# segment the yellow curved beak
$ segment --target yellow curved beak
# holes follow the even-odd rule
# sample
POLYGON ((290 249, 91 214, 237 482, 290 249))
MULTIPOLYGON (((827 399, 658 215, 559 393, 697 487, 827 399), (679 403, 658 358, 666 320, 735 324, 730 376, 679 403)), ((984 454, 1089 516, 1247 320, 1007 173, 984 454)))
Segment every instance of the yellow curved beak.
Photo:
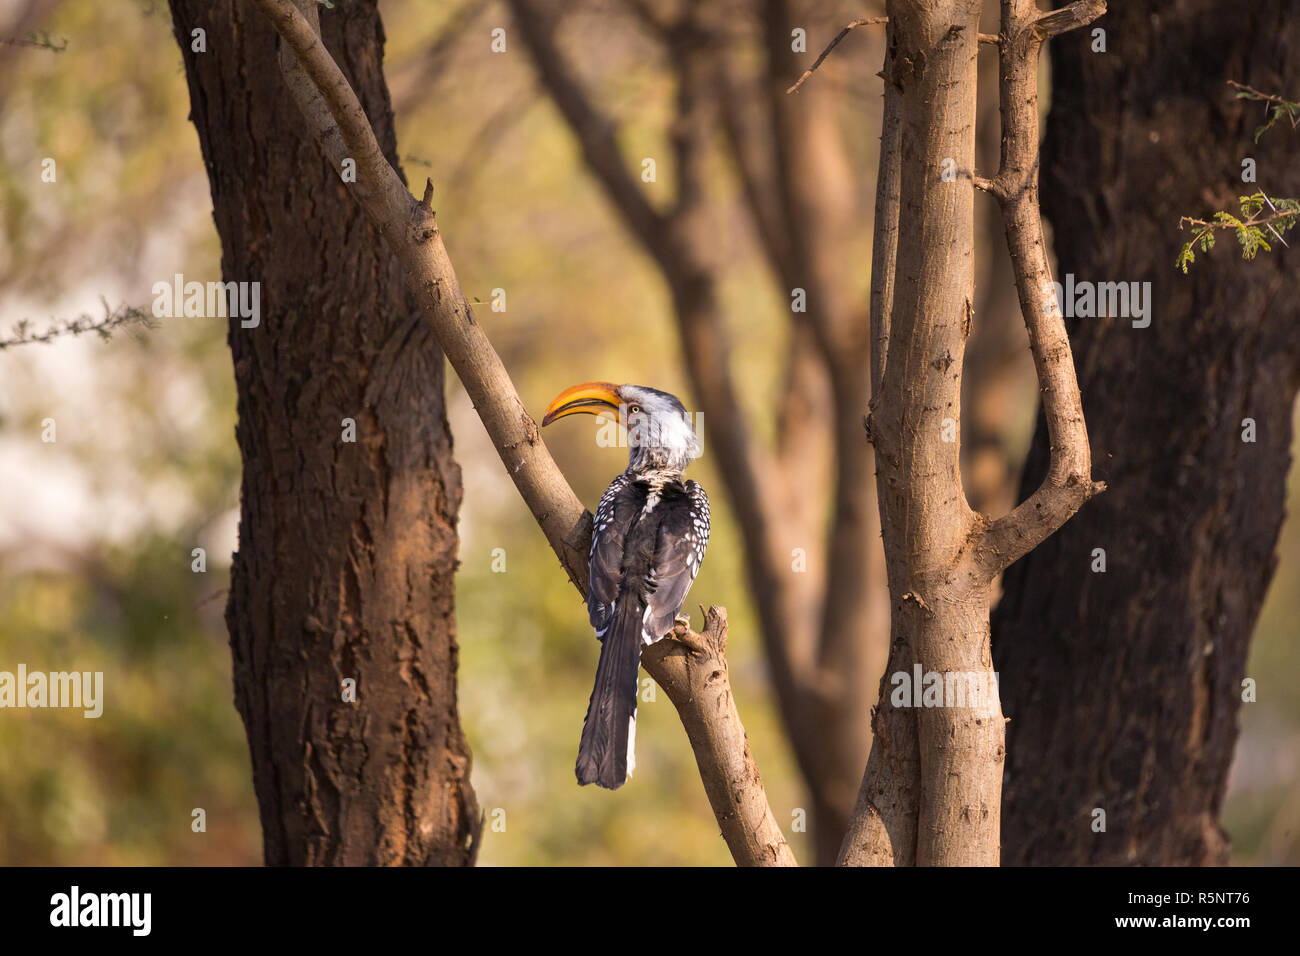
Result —
POLYGON ((620 401, 617 392, 618 385, 607 382, 589 382, 570 387, 559 394, 549 405, 542 422, 545 426, 560 418, 575 414, 585 413, 595 415, 612 411, 617 420, 620 401))

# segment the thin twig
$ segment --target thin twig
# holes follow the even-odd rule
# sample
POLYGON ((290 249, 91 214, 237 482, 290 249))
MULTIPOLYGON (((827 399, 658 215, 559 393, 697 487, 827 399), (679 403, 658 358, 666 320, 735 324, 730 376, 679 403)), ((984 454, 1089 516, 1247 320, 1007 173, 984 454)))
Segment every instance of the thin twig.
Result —
POLYGON ((1187 216, 1180 217, 1179 224, 1180 230, 1184 227, 1184 223, 1198 228, 1198 234, 1209 229, 1233 230, 1255 226, 1267 225, 1275 221, 1300 216, 1300 210, 1285 210, 1277 211, 1270 201, 1269 207, 1276 210, 1273 214, 1240 222, 1206 221, 1198 218, 1187 216))
POLYGON ((881 24, 888 23, 888 17, 866 17, 855 19, 846 25, 827 46, 818 57, 811 67, 802 74, 795 83, 786 90, 787 94, 797 91, 802 85, 818 68, 831 52, 848 33, 859 26, 881 24))
MULTIPOLYGON (((840 41, 852 30, 859 26, 870 25, 887 24, 890 19, 886 16, 858 18, 847 24, 825 48, 811 67, 802 74, 795 83, 786 90, 786 94, 795 93, 821 64, 840 41)), ((979 33, 977 38, 980 43, 997 44, 1001 41, 999 35, 979 33)))
POLYGON ((104 339, 109 339, 114 331, 124 327, 137 326, 150 329, 155 325, 150 315, 138 307, 122 305, 115 309, 110 307, 107 300, 102 299, 105 316, 97 320, 86 312, 74 318, 57 320, 49 327, 39 332, 31 331, 29 321, 25 319, 14 325, 9 338, 0 339, 0 350, 31 343, 48 343, 56 338, 64 336, 75 336, 94 332, 104 339))
MULTIPOLYGON (((1269 230, 1285 248, 1289 248, 1289 245, 1282 236, 1270 222, 1268 225, 1269 230)), ((1261 190, 1260 194, 1271 209, 1276 213, 1278 210, 1269 197, 1261 190)))
POLYGON ((228 594, 230 589, 228 587, 219 589, 210 594, 193 605, 192 610, 196 611, 215 600, 228 594))
POLYGON ((0 38, 0 46, 28 47, 49 50, 56 53, 64 52, 68 45, 68 39, 64 36, 56 42, 46 30, 28 32, 25 38, 20 39, 15 37, 7 38, 0 38))
POLYGON ((1232 87, 1243 93, 1250 94, 1252 99, 1275 103, 1282 106, 1293 106, 1293 102, 1286 99, 1278 95, 1264 93, 1250 86, 1235 81, 1229 80, 1226 84, 1232 87))

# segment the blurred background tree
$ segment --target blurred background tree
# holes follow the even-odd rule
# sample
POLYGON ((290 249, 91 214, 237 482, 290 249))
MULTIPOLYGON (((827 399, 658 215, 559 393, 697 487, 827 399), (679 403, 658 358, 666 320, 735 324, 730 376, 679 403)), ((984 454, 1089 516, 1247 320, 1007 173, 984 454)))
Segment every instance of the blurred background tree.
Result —
MULTIPOLYGON (((1 353, 0 665, 105 670, 105 716, 93 722, 63 710, 8 712, 0 719, 0 863, 257 863, 263 858, 247 746, 231 694, 230 654, 222 613, 237 525, 239 467, 232 368, 221 320, 169 318, 144 336, 68 340, 1 353), (190 572, 191 541, 207 547, 208 573, 190 572), (40 442, 40 421, 57 419, 59 442, 40 442), (206 808, 208 833, 190 831, 192 808, 206 808)), ((649 383, 686 396, 696 389, 679 343, 681 309, 659 263, 609 199, 538 73, 530 45, 505 2, 383 4, 399 154, 411 178, 435 178, 438 216, 468 296, 490 303, 495 288, 507 289, 507 311, 477 311, 526 400, 539 411, 559 388, 583 377, 649 383), (494 27, 508 30, 507 53, 490 52, 494 27)), ((148 306, 151 283, 172 277, 220 278, 220 250, 181 63, 165 4, 44 0, 32 25, 22 2, 0 12, 0 35, 43 28, 66 50, 0 45, 0 311, 5 325, 97 310, 99 297, 148 306), (58 184, 41 183, 41 158, 57 157, 58 184)), ((454 377, 448 377, 448 413, 465 484, 457 588, 461 715, 474 760, 472 783, 486 817, 481 863, 728 863, 678 720, 664 697, 640 705, 638 775, 616 795, 575 787, 571 767, 596 652, 579 602, 507 478, 454 377)), ((790 309, 790 284, 772 252, 734 153, 742 122, 772 122, 774 72, 762 5, 718 5, 734 22, 722 45, 748 116, 712 106, 699 178, 719 320, 729 333, 734 390, 758 443, 808 449, 812 505, 799 517, 812 574, 798 585, 817 595, 818 560, 834 505, 829 382, 808 372, 810 436, 776 413, 797 370, 812 365, 790 309)), ((587 92, 617 124, 620 154, 654 209, 672 211, 679 60, 640 5, 593 1, 566 5, 558 41, 587 92), (640 183, 640 158, 658 156, 656 183, 640 183)), ((755 575, 729 497, 715 493, 714 537, 695 593, 725 597, 732 616, 731 675, 771 803, 802 861, 818 856, 810 832, 795 825, 815 815, 762 641, 761 609, 745 598, 755 575)), ((981 267, 966 386, 984 411, 963 421, 967 486, 1009 506, 1033 429, 1035 393, 1020 321, 995 252, 981 267)), ((1248 705, 1224 812, 1238 862, 1299 861, 1300 698, 1261 679, 1260 703, 1248 705)), ((792 103, 816 111, 843 144, 846 218, 839 297, 859 309, 865 302, 875 164, 881 36, 856 30, 792 103)), ((1300 530, 1288 522, 1247 673, 1295 674, 1294 622, 1300 617, 1300 530)), ((581 497, 591 505, 625 457, 573 429, 547 439, 581 497)), ((809 36, 799 71, 860 6, 839 4, 795 14, 809 36)), ((707 453, 697 475, 711 490, 731 487, 707 453)), ((696 84, 699 99, 722 101, 717 76, 696 84)), ((1300 501, 1294 472, 1288 501, 1300 501)))

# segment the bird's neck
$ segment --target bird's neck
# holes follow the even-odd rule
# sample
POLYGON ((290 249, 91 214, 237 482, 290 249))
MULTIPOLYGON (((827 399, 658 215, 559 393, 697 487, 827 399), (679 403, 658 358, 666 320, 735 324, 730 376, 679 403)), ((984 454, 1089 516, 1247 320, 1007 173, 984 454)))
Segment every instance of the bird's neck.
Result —
POLYGON ((682 481, 684 476, 683 470, 678 468, 658 468, 654 467, 635 469, 631 467, 625 473, 633 480, 645 483, 656 489, 661 488, 667 484, 678 483, 682 481))
POLYGON ((661 477, 665 480, 680 479, 691 459, 686 452, 662 445, 646 445, 644 446, 632 446, 629 451, 629 461, 627 472, 638 477, 649 476, 661 477))
POLYGON ((673 473, 679 480, 689 463, 700 454, 700 443, 689 421, 675 415, 664 415, 649 419, 641 418, 627 430, 629 450, 628 472, 650 472, 673 473))

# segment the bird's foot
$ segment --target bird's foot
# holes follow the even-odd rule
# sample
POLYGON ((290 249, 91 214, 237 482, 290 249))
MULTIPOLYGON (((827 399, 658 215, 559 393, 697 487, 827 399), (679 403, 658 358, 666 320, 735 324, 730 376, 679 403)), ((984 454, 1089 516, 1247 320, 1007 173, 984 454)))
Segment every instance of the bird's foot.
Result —
POLYGON ((675 618, 674 623, 675 627, 680 626, 689 631, 691 626, 691 622, 689 616, 681 614, 678 614, 675 618))

